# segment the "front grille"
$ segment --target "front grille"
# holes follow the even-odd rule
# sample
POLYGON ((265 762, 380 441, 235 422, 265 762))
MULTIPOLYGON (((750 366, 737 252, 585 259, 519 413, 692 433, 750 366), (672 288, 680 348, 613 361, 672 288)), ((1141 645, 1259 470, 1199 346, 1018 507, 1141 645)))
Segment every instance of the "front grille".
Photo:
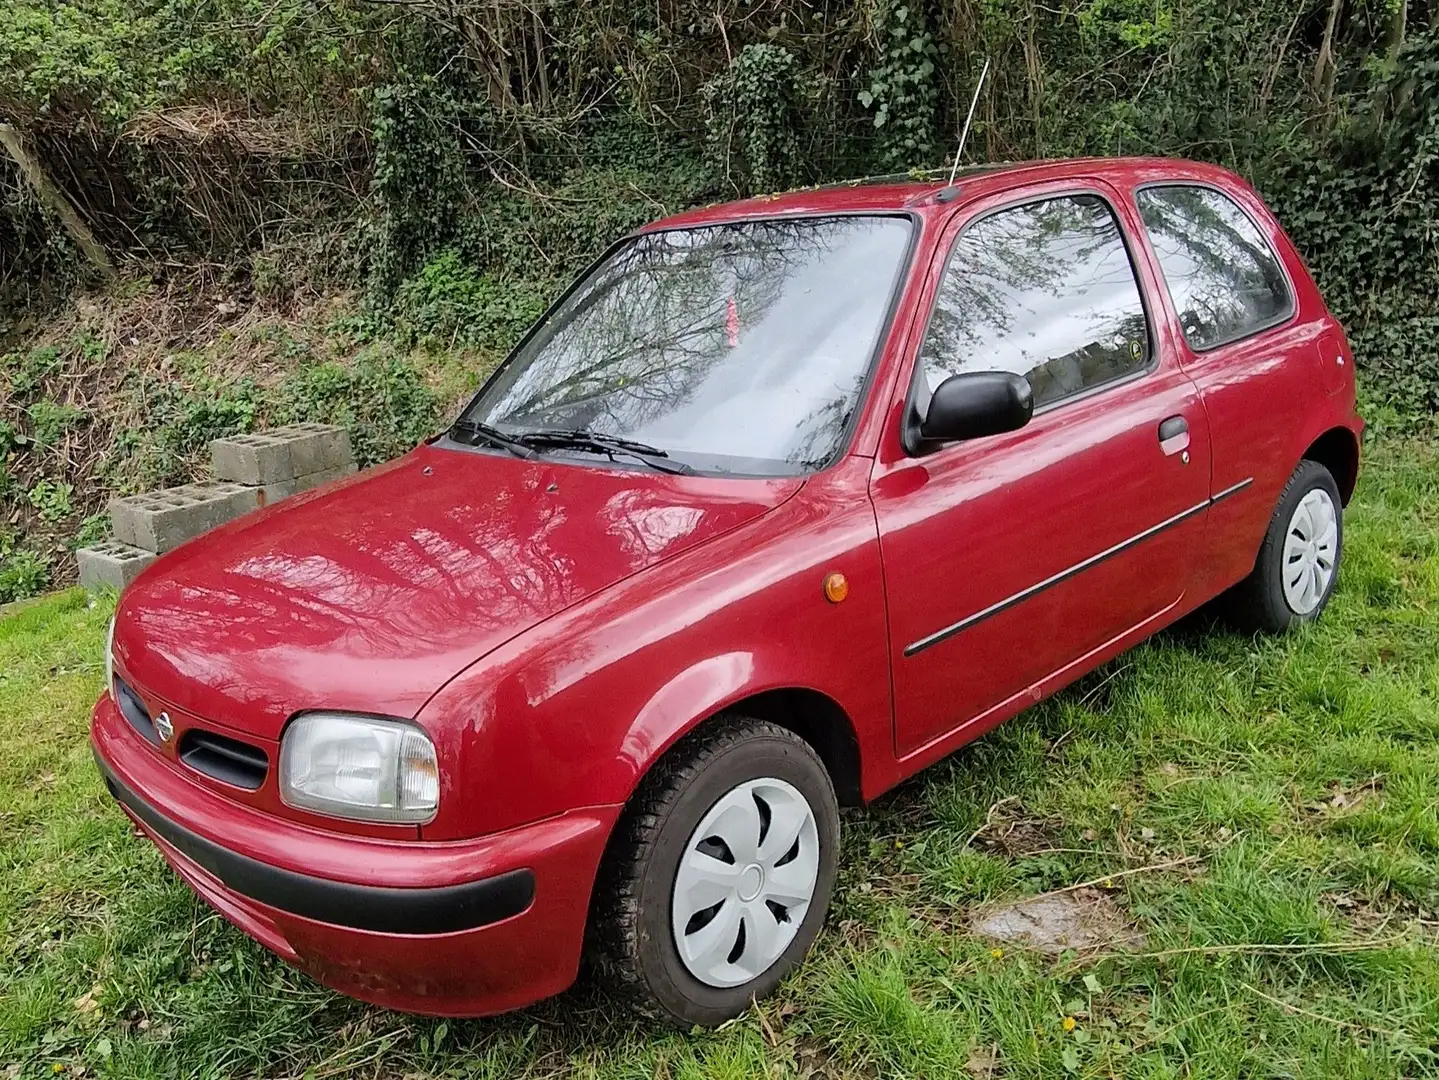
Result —
MULTIPOLYGON (((179 759, 192 769, 227 784, 248 790, 259 790, 268 772, 268 757, 263 749, 242 741, 197 728, 191 728, 182 735, 179 747, 179 759)), ((147 708, 141 699, 118 675, 114 681, 114 698, 123 716, 142 737, 158 747, 162 742, 147 708)))
POLYGON ((114 681, 114 698, 123 716, 140 735, 153 744, 160 745, 161 741, 146 707, 138 696, 124 681, 117 676, 114 681))
POLYGON ((195 770, 227 784, 249 790, 257 790, 263 784, 268 768, 268 758, 264 750, 247 743, 198 728, 192 728, 183 735, 179 749, 180 760, 195 770))

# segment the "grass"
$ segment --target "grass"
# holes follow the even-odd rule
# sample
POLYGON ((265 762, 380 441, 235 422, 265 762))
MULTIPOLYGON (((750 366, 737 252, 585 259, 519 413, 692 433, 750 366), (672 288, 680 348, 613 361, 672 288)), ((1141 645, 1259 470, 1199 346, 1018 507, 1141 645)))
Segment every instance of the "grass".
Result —
POLYGON ((591 985, 508 1018, 448 1023, 384 1012, 330 994, 274 959, 196 901, 103 794, 84 736, 89 708, 103 681, 100 653, 107 608, 71 591, 0 615, 0 1077, 86 1076, 693 1077, 1411 1076, 1439 1070, 1439 702, 1439 446, 1415 441, 1375 448, 1347 520, 1346 559, 1339 592, 1322 623, 1282 639, 1248 639, 1192 619, 1015 720, 846 821, 842 873, 831 918, 808 964, 773 998, 718 1033, 674 1033, 628 1018, 591 985), (975 906, 1109 877, 1105 892, 1148 940, 1139 948, 1052 959, 974 938, 966 929, 975 906))

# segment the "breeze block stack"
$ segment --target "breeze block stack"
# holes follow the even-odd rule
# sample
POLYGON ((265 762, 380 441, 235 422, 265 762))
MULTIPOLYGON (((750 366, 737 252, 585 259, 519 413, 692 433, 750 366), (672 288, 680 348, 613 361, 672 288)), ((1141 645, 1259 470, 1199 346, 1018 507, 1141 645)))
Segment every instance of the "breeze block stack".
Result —
POLYGON ((114 538, 76 551, 81 584, 90 591, 106 587, 122 589, 159 555, 204 532, 248 512, 354 472, 356 468, 347 431, 339 426, 305 423, 211 441, 210 448, 214 479, 113 500, 109 506, 114 538))

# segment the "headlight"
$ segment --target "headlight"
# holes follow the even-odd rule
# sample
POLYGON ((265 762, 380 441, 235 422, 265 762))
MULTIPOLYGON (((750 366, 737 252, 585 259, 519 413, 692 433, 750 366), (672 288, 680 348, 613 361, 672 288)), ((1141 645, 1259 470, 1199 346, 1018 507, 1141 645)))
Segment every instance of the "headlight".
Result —
POLYGON ((106 692, 114 694, 114 681, 113 647, 115 627, 115 618, 113 614, 108 624, 105 647, 105 658, 106 692))
POLYGON ((406 722, 330 713, 309 713, 295 719, 283 737, 280 756, 279 786, 282 799, 289 805, 332 816, 377 822, 424 823, 435 817, 439 790, 437 761, 433 743, 420 729, 406 722))

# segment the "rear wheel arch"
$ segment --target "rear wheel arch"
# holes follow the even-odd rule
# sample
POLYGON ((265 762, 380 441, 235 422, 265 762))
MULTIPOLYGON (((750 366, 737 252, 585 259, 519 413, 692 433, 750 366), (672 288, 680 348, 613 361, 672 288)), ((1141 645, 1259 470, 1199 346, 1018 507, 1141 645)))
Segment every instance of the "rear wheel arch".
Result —
POLYGON ((1314 440, 1301 456, 1302 460, 1311 460, 1325 467, 1334 479, 1344 507, 1350 503, 1357 481, 1360 451, 1357 438, 1351 430, 1342 426, 1330 429, 1314 440))

